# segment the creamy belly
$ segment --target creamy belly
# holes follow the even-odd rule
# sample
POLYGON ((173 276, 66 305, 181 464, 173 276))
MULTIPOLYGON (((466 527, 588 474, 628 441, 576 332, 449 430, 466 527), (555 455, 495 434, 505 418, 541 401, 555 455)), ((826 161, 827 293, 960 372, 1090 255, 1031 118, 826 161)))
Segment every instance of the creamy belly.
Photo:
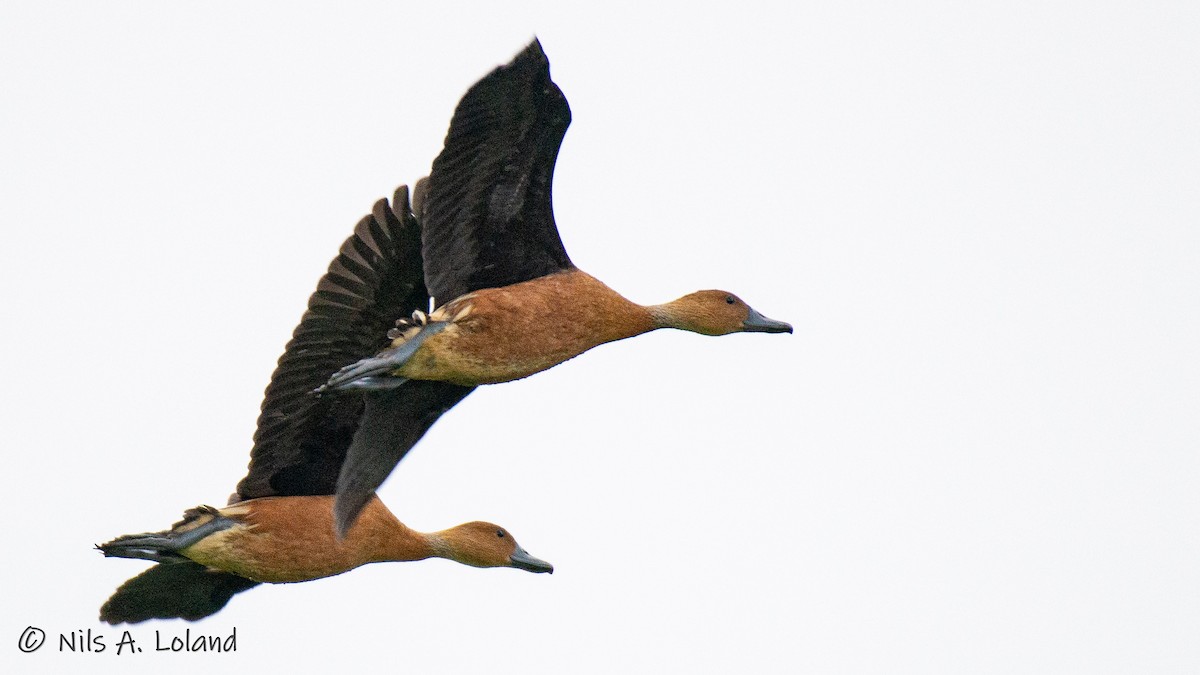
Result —
POLYGON ((209 536, 180 553, 196 562, 212 568, 232 573, 256 581, 274 583, 300 582, 340 574, 369 562, 324 537, 319 541, 309 541, 293 532, 286 536, 278 536, 240 524, 209 536))

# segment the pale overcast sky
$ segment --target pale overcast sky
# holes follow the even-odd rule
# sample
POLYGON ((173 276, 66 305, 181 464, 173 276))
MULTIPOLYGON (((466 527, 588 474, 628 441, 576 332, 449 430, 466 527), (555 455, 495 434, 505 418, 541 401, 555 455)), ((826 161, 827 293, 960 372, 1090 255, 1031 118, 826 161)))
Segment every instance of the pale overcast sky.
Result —
POLYGON ((1105 673, 1200 672, 1200 417, 1200 11, 1195 3, 1078 2, 600 3, 585 11, 550 3, 230 3, 38 2, 0 6, 0 207, 6 502, 0 663, 6 672, 156 672, 218 668, 243 672, 734 673, 1105 673), (262 391, 319 275, 372 202, 427 173, 461 93, 538 35, 574 112, 554 182, 556 217, 572 260, 633 300, 658 303, 703 287, 732 290, 768 316, 794 323, 795 335, 708 337, 665 331, 601 348, 527 381, 483 388, 442 418, 381 489, 383 500, 410 526, 427 531, 481 518, 505 525, 529 552, 556 564, 553 576, 434 562, 375 565, 321 582, 254 588, 202 623, 153 622, 129 628, 146 652, 115 655, 120 629, 97 623, 98 606, 145 562, 103 559, 91 545, 122 533, 164 528, 197 503, 222 504, 244 472, 262 391), (181 634, 238 635, 235 655, 153 653, 154 633, 181 634), (86 629, 105 636, 105 653, 58 653, 57 634, 86 629), (14 644, 29 624, 51 635, 41 651, 22 655, 14 644))

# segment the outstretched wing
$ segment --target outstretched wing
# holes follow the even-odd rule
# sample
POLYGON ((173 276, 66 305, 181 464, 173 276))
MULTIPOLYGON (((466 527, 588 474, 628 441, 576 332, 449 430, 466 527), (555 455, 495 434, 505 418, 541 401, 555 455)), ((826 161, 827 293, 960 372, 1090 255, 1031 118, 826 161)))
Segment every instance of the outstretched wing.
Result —
POLYGON ((335 525, 338 536, 344 536, 361 510, 398 463, 440 416, 472 392, 475 388, 438 381, 408 380, 396 389, 368 394, 361 424, 354 437, 337 483, 337 497, 335 503, 335 525))
POLYGON ((505 66, 498 67, 470 88, 457 106, 441 153, 433 163, 421 220, 426 287, 440 305, 477 289, 506 286, 572 267, 559 236, 552 212, 551 185, 556 158, 571 116, 566 99, 550 77, 548 60, 536 39, 505 66))
POLYGON ((224 607, 232 596, 255 586, 257 582, 229 573, 211 570, 196 562, 163 562, 126 581, 101 607, 100 620, 111 624, 137 623, 151 619, 179 618, 194 621, 215 613, 224 607))
POLYGON ((386 334, 397 318, 408 316, 415 309, 428 309, 429 296, 423 282, 419 227, 410 211, 407 186, 397 188, 391 208, 384 199, 376 203, 371 215, 362 218, 310 298, 307 309, 279 361, 266 392, 254 440, 248 474, 239 484, 231 501, 275 495, 335 494, 337 477, 365 408, 362 395, 315 397, 311 392, 339 368, 378 351, 388 343, 386 334))

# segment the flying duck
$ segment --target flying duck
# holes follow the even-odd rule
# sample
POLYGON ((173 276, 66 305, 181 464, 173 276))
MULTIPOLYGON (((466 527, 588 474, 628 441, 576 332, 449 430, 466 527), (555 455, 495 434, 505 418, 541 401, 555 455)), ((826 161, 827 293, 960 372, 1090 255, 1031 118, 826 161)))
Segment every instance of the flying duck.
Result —
POLYGON ((496 68, 467 91, 455 110, 444 145, 427 178, 417 183, 412 200, 420 228, 422 277, 416 277, 417 259, 402 272, 411 289, 395 327, 370 336, 392 339, 385 349, 337 370, 315 393, 365 392, 366 410, 337 482, 336 525, 344 533, 384 479, 436 418, 480 385, 513 381, 550 368, 595 347, 664 327, 714 336, 738 332, 791 333, 791 325, 764 317, 731 292, 703 290, 660 305, 643 306, 630 301, 572 264, 562 244, 552 211, 551 186, 555 160, 572 115, 565 97, 550 77, 548 59, 536 39, 506 65, 496 68))
POLYGON ((476 567, 511 567, 534 572, 553 572, 553 566, 528 554, 503 527, 479 520, 433 533, 420 533, 402 524, 376 496, 370 500, 344 539, 335 536, 333 526, 333 495, 270 497, 245 501, 219 509, 207 505, 186 511, 183 519, 167 531, 123 536, 96 547, 106 556, 152 560, 159 564, 125 582, 101 608, 100 619, 111 624, 140 622, 152 618, 179 618, 194 620, 216 613, 235 594, 261 583, 293 583, 333 576, 372 562, 413 561, 439 557, 476 567))
MULTIPOLYGON (((187 511, 183 519, 167 531, 123 536, 96 547, 106 556, 145 559, 160 563, 124 583, 101 608, 100 619, 109 623, 134 623, 153 618, 199 619, 221 610, 233 595, 261 583, 300 582, 338 574, 370 562, 419 560, 438 556, 476 567, 511 567, 534 572, 553 572, 551 565, 528 554, 503 527, 478 521, 431 533, 421 533, 404 526, 374 494, 366 501, 360 517, 344 537, 335 537, 333 509, 336 479, 363 413, 362 397, 313 397, 310 392, 341 364, 376 349, 395 316, 426 295, 420 282, 420 241, 409 205, 408 189, 401 185, 390 206, 381 199, 345 243, 320 282, 271 379, 258 420, 249 470, 224 509, 204 506, 187 511)), ((454 399, 441 392, 433 399, 419 387, 412 387, 411 405, 431 414, 454 399)), ((422 427, 418 418, 411 432, 419 436, 437 414, 422 427)))

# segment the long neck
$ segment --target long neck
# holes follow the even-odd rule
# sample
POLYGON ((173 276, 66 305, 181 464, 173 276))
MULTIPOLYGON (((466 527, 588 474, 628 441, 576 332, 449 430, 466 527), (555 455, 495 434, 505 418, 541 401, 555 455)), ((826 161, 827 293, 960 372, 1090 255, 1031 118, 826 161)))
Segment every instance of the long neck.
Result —
POLYGON ((629 300, 594 277, 576 268, 570 272, 543 278, 538 284, 546 284, 546 311, 575 326, 587 344, 581 351, 596 345, 632 337, 662 327, 657 321, 653 312, 654 308, 640 305, 629 300), (571 302, 560 305, 560 298, 570 298, 571 302))
POLYGON ((627 305, 621 308, 619 321, 609 323, 606 328, 608 332, 606 342, 629 338, 664 327, 654 312, 656 306, 643 306, 626 300, 627 305))
POLYGON ((351 543, 355 538, 360 537, 367 557, 374 562, 421 560, 438 555, 431 536, 412 529, 402 523, 376 498, 370 502, 348 534, 346 539, 351 543))
POLYGON ((429 557, 437 557, 458 562, 462 562, 461 561, 455 551, 453 528, 427 533, 420 533, 428 547, 429 552, 429 557))
POLYGON ((668 328, 692 331, 696 318, 693 305, 689 303, 683 297, 666 303, 648 306, 645 308, 653 322, 653 329, 668 328))
POLYGON ((386 536, 378 540, 375 554, 372 557, 374 561, 412 561, 421 560, 439 555, 430 539, 429 535, 411 529, 398 522, 397 527, 390 528, 386 536))

